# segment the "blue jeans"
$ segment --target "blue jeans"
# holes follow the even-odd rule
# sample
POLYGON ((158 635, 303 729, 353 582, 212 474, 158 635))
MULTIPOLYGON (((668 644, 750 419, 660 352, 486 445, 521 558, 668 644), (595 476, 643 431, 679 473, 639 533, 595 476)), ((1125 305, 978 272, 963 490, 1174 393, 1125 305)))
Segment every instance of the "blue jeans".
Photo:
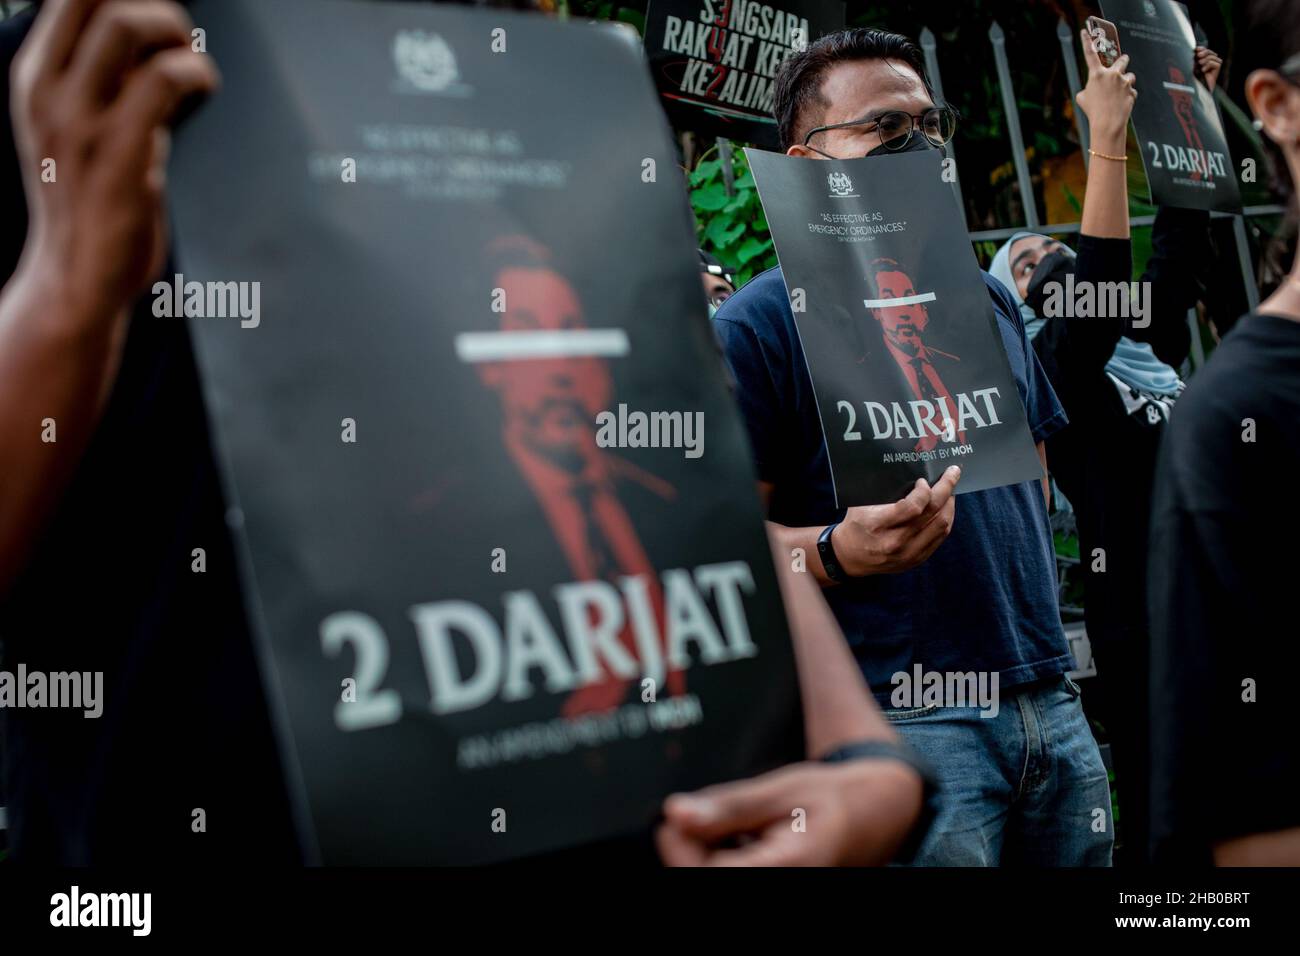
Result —
POLYGON ((978 707, 931 707, 885 710, 885 715, 904 738, 935 765, 942 785, 939 809, 930 831, 911 864, 923 866, 1110 866, 1113 834, 1107 773, 1079 701, 1079 686, 1065 676, 1002 693, 997 716, 985 718, 978 707))

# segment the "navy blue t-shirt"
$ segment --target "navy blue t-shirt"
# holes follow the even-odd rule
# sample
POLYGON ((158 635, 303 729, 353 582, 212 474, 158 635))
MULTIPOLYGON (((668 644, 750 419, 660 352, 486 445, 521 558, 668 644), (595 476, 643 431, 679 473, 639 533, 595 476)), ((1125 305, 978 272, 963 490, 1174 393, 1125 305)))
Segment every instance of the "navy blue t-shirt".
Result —
MULTIPOLYGON (((997 671, 1002 688, 1064 673, 1074 665, 1060 622, 1052 538, 1040 481, 1027 482, 959 496, 951 535, 924 564, 903 573, 868 576, 823 590, 874 693, 887 704, 891 676, 918 663, 929 672, 997 671)), ((830 466, 812 384, 779 267, 757 276, 722 305, 714 318, 752 444, 759 479, 775 485, 768 518, 790 527, 827 525, 845 517, 835 504, 830 466)), ((1034 442, 1042 441, 1065 425, 1067 418, 1030 345, 1018 311, 1006 288, 983 272, 1034 442)))

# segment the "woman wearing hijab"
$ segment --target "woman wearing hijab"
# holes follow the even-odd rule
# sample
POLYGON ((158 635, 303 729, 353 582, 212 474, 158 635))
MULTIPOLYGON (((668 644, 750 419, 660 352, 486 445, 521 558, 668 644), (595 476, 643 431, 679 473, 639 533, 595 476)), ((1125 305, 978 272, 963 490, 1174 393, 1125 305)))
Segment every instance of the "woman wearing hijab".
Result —
MULTIPOLYGON (((1077 251, 1050 237, 1026 232, 1016 234, 999 249, 988 271, 1014 293, 1038 357, 1069 417, 1070 425, 1047 440, 1047 455, 1053 477, 1075 510, 1084 578, 1086 627, 1098 667, 1097 696, 1084 702, 1107 730, 1115 758, 1124 847, 1116 861, 1134 863, 1145 861, 1147 790, 1146 700, 1148 676, 1145 569, 1152 486, 1158 443, 1184 385, 1177 370, 1187 356, 1191 338, 1185 315, 1199 298, 1198 263, 1209 245, 1207 212, 1164 208, 1158 212, 1153 232, 1153 250, 1137 296, 1129 303, 1129 316, 1095 314, 1106 306, 1105 284, 1130 282, 1132 274, 1125 153, 1127 123, 1135 90, 1128 97, 1094 96, 1092 81, 1079 98, 1092 132, 1088 178, 1077 251), (1092 291, 1091 311, 1075 300, 1078 289, 1092 291)), ((1208 49, 1197 48, 1198 71, 1212 90, 1220 59, 1208 49)), ((1084 41, 1090 74, 1101 67, 1094 50, 1084 41)))

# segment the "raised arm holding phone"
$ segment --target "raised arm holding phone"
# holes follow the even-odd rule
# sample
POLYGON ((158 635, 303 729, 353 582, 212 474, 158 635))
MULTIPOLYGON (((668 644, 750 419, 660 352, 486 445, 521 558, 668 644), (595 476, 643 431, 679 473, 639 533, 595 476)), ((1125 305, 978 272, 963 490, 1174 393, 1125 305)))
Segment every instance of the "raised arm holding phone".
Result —
MULTIPOLYGON (((1209 246, 1208 212, 1161 207, 1153 231, 1153 253, 1134 295, 1129 294, 1132 266, 1127 183, 1127 128, 1133 104, 1140 94, 1126 54, 1105 65, 1093 31, 1080 34, 1089 79, 1076 101, 1087 117, 1092 141, 1077 250, 1051 237, 1027 233, 1016 234, 999 251, 991 268, 1015 292, 1039 358, 1069 416, 1071 424, 1047 441, 1053 477, 1075 511, 1085 574, 1085 624, 1100 674, 1086 698, 1089 714, 1105 726, 1117 764, 1117 788, 1124 821, 1124 857, 1138 863, 1146 857, 1148 760, 1146 743, 1147 653, 1145 562, 1156 451, 1183 384, 1178 372, 1191 344, 1186 317, 1201 291, 1197 276, 1209 246), (1079 308, 1075 295, 1087 291, 1096 308, 1079 308)), ((1200 48, 1196 58, 1212 86, 1221 62, 1213 52, 1200 48)))

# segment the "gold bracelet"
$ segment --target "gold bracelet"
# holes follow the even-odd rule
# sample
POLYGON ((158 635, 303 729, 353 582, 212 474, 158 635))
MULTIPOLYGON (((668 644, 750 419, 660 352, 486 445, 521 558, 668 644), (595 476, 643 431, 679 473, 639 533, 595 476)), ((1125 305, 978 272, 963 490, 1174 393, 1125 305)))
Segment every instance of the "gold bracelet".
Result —
POLYGON ((1106 159, 1121 162, 1127 162, 1128 158, 1126 154, 1121 156, 1114 156, 1102 153, 1090 148, 1088 151, 1091 155, 1106 159))

